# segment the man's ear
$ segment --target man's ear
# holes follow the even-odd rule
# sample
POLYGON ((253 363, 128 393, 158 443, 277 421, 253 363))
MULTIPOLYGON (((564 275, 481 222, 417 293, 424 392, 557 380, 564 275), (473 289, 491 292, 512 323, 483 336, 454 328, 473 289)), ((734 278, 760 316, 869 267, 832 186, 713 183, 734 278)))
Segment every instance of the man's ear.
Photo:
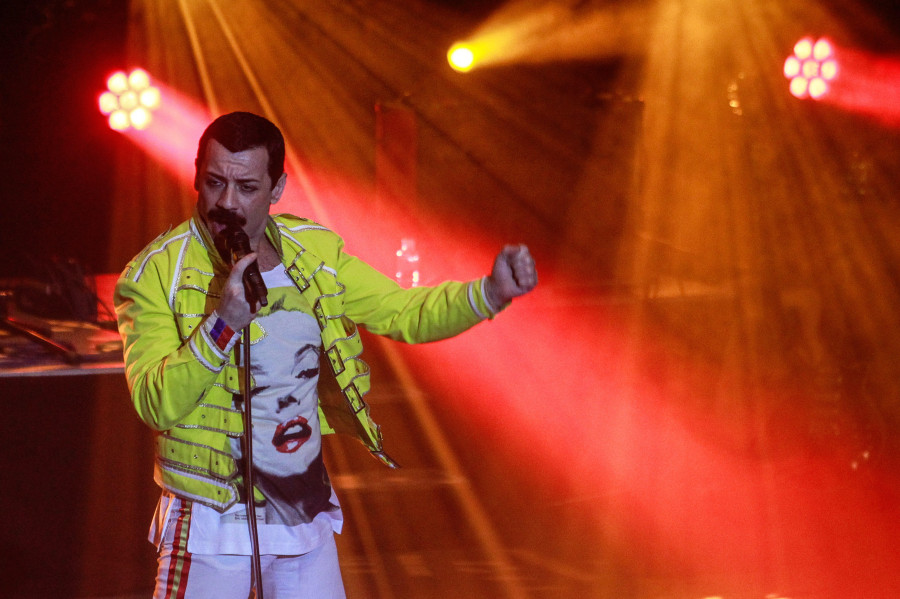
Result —
POLYGON ((285 188, 287 175, 285 171, 279 178, 277 182, 273 188, 270 199, 270 204, 274 204, 278 202, 281 198, 285 188))
POLYGON ((199 191, 200 184, 199 183, 199 164, 196 158, 195 161, 195 174, 193 182, 193 186, 195 191, 199 191))

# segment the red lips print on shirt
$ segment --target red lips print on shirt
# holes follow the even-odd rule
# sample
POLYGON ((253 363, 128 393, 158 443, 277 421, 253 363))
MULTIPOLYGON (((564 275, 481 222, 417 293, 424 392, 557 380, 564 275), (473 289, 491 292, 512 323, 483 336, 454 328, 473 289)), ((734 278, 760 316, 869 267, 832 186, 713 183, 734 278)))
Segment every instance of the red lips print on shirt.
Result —
POLYGON ((311 437, 312 431, 306 418, 299 416, 282 423, 277 426, 271 442, 279 453, 291 453, 295 452, 311 437))

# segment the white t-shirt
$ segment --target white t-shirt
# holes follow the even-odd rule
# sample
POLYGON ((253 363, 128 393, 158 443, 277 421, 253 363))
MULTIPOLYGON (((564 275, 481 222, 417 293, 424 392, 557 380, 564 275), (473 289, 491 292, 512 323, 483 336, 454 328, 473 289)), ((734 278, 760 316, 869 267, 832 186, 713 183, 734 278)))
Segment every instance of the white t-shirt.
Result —
MULTIPOLYGON (((268 289, 268 305, 259 311, 255 320, 264 332, 263 338, 251 346, 251 369, 255 382, 252 398, 254 481, 267 500, 256 509, 259 546, 262 554, 297 555, 309 552, 322 544, 332 533, 340 533, 343 522, 342 512, 322 461, 318 409, 317 385, 321 345, 319 328, 308 304, 280 264, 276 269, 261 274, 268 289)), ((192 501, 187 551, 194 553, 249 555, 251 551, 245 506, 241 502, 223 513, 192 501)), ((158 545, 169 522, 181 512, 182 500, 164 492, 150 531, 150 540, 158 545)), ((239 439, 232 439, 232 453, 240 464, 242 454, 239 439)))

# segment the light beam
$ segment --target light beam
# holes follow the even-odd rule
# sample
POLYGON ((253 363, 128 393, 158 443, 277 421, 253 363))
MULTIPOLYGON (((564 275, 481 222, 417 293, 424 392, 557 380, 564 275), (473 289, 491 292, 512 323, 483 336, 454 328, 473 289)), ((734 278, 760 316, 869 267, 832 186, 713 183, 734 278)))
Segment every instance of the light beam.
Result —
MULTIPOLYGON (((617 56, 630 51, 630 45, 635 38, 632 31, 646 27, 646 10, 623 3, 597 8, 576 9, 555 3, 537 2, 520 2, 510 4, 498 10, 462 42, 452 47, 448 54, 464 48, 472 53, 470 65, 464 69, 453 66, 457 70, 516 63, 537 63, 617 56)), ((451 67, 455 63, 451 57, 451 67)))

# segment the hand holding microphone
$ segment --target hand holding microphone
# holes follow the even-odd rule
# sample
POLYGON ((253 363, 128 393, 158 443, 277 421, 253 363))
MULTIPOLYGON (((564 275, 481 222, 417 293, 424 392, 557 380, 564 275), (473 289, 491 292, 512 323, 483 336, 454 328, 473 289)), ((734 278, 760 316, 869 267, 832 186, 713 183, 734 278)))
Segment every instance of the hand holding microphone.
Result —
POLYGON ((242 329, 252 321, 258 305, 267 305, 267 292, 256 261, 256 253, 251 251, 249 239, 242 227, 244 222, 241 217, 225 210, 212 210, 208 216, 211 221, 225 226, 215 237, 215 245, 222 257, 232 262, 232 269, 222 290, 216 310, 219 316, 234 330, 242 329))
MULTIPOLYGON (((260 273, 257 262, 255 258, 243 271, 243 279, 248 302, 254 307, 257 301, 261 306, 267 306, 267 289, 260 273)), ((222 232, 225 244, 231 255, 232 264, 236 264, 239 260, 251 253, 249 238, 242 228, 234 224, 229 224, 222 232)))

